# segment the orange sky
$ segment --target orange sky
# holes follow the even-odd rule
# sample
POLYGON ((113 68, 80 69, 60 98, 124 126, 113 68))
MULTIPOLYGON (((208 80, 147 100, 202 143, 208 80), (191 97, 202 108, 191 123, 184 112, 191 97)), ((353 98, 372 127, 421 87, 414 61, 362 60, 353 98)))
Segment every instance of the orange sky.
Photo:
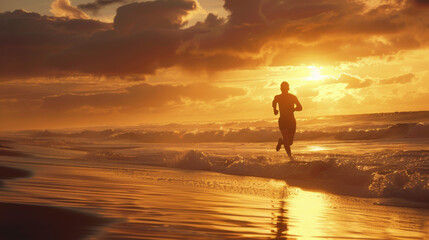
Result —
POLYGON ((298 96, 304 108, 297 116, 403 111, 428 110, 429 91, 429 2, 425 0, 379 0, 375 1, 351 0, 234 0, 216 1, 200 0, 112 1, 111 5, 96 0, 71 2, 67 0, 36 1, 22 0, 5 4, 0 9, 0 130, 120 125, 151 123, 210 121, 273 118, 271 103, 273 96, 280 92, 279 86, 282 81, 289 81, 292 93, 298 96))

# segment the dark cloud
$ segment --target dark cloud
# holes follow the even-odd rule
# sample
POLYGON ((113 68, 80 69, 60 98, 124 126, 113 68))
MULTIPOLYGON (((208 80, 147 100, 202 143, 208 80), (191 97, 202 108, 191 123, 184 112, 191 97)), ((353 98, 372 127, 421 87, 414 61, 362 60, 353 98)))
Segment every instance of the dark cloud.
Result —
POLYGON ((127 2, 131 2, 128 0, 94 0, 96 1, 84 4, 79 4, 77 7, 82 10, 85 11, 89 11, 93 13, 97 13, 100 9, 109 5, 121 3, 119 4, 122 4, 127 2))
POLYGON ((84 43, 69 49, 55 56, 53 63, 57 68, 94 74, 107 75, 146 74, 153 74, 158 69, 178 65, 186 68, 191 71, 208 70, 220 70, 236 68, 244 65, 251 66, 256 66, 261 63, 260 59, 248 58, 222 51, 206 52, 201 52, 194 48, 193 43, 200 36, 210 35, 217 30, 221 31, 225 21, 210 13, 204 22, 200 22, 190 28, 182 29, 185 23, 183 19, 189 11, 196 8, 195 2, 179 0, 169 1, 160 0, 152 2, 133 3, 118 8, 113 30, 101 32, 93 35, 89 40, 84 43))
MULTIPOLYGON (((326 64, 358 60, 363 57, 391 55, 403 50, 426 48, 429 41, 429 33, 420 29, 426 29, 429 22, 428 9, 414 7, 428 2, 420 0, 408 0, 405 5, 395 1, 369 8, 364 1, 344 0, 291 0, 287 1, 275 0, 225 0, 224 8, 231 13, 226 20, 210 13, 203 22, 187 27, 185 19, 190 12, 196 9, 197 5, 193 0, 156 0, 128 4, 118 8, 113 24, 109 24, 91 20, 50 17, 22 11, 0 13, 0 79, 23 78, 39 76, 61 76, 75 74, 116 75, 114 76, 152 74, 158 69, 178 66, 190 71, 212 71, 264 65, 281 65, 326 64)), ((348 79, 350 88, 359 88, 369 85, 368 81, 359 82, 348 79)), ((98 6, 113 4, 116 0, 99 0, 92 2, 98 6)), ((69 2, 66 0, 57 0, 56 2, 69 2)))
POLYGON ((148 109, 153 108, 157 109, 170 104, 182 104, 185 99, 206 102, 227 100, 228 98, 245 94, 244 90, 239 88, 225 87, 218 87, 210 84, 202 83, 198 83, 186 85, 179 85, 175 86, 169 85, 151 85, 144 83, 127 88, 124 92, 110 93, 88 94, 83 95, 69 94, 47 97, 43 99, 42 108, 58 111, 67 111, 84 107, 103 108, 112 108, 117 107, 127 109, 148 109))
POLYGON ((429 1, 427 0, 409 0, 409 2, 415 6, 420 7, 429 7, 429 1))
POLYGON ((149 74, 160 68, 176 65, 181 59, 175 54, 182 43, 193 36, 197 30, 189 31, 181 29, 185 23, 184 18, 190 11, 196 8, 195 2, 186 0, 159 0, 150 2, 134 3, 123 6, 118 9, 113 25, 92 20, 72 19, 42 16, 38 14, 19 10, 0 14, 0 46, 2 54, 0 61, 0 79, 6 80, 16 78, 22 78, 42 76, 66 76, 72 74, 120 75, 137 74, 149 74), (74 25, 76 29, 67 29, 74 25))
POLYGON ((196 4, 194 1, 178 0, 158 0, 156 1, 133 3, 119 7, 116 15, 114 19, 114 29, 121 33, 133 34, 147 30, 170 29, 176 30, 183 26, 186 22, 182 20, 189 12, 196 9, 196 4))
POLYGON ((110 24, 92 20, 74 19, 55 17, 42 16, 36 13, 32 13, 21 10, 17 10, 13 12, 0 13, 0 80, 8 80, 16 78, 22 78, 37 77, 41 76, 46 77, 70 74, 61 69, 55 68, 51 62, 51 58, 60 51, 63 51, 69 47, 83 42, 92 34, 110 28, 110 24))

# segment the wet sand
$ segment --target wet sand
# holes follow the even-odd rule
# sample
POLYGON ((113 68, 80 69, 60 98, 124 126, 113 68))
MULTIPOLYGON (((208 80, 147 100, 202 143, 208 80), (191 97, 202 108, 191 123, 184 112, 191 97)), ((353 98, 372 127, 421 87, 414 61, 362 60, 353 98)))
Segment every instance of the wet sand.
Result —
MULTIPOLYGON (((73 210, 56 207, 27 204, 10 203, 0 202, 0 239, 5 240, 17 240, 30 239, 51 240, 65 239, 63 240, 81 239, 96 233, 95 228, 105 224, 106 220, 96 216, 73 210)), ((11 179, 31 177, 33 172, 25 170, 11 167, 0 166, 0 179, 11 179)))
POLYGON ((32 172, 26 170, 9 167, 0 166, 0 180, 3 179, 8 179, 19 178, 28 177, 32 176, 32 172))
POLYGON ((80 212, 61 208, 26 204, 4 203, 0 203, 0 239, 10 240, 14 239, 19 240, 27 239, 54 240, 62 239, 66 240, 81 239, 96 233, 95 228, 105 224, 106 221, 101 218, 80 212))
MULTIPOLYGON (((20 152, 6 149, 0 149, 0 156, 4 156, 21 157, 25 157, 30 156, 30 155, 20 152)), ((0 148, 5 148, 4 146, 0 146, 0 148)))
MULTIPOLYGON (((12 209, 8 214, 13 216, 15 223, 29 226, 38 222, 46 222, 47 229, 53 229, 55 234, 68 234, 70 225, 77 234, 74 239, 93 233, 89 228, 95 227, 107 220, 111 224, 104 225, 94 239, 317 239, 321 238, 358 239, 423 239, 428 236, 429 218, 429 211, 425 209, 384 206, 380 200, 339 196, 323 193, 307 191, 289 186, 283 181, 251 177, 233 176, 216 173, 145 166, 119 165, 102 166, 98 165, 84 166, 71 162, 59 166, 41 163, 27 158, 25 162, 17 163, 7 162, 11 166, 30 169, 36 173, 32 178, 8 180, 7 185, 8 192, 0 191, 0 201, 30 204, 32 206, 12 205, 12 209), (33 206, 42 204, 65 207, 95 213, 106 220, 97 219, 74 212, 64 211, 60 208, 40 208, 33 206), (30 218, 22 223, 29 209, 33 209, 30 218), (47 214, 45 219, 40 217, 42 212, 47 214)), ((31 234, 47 234, 45 230, 31 234)), ((0 224, 5 229, 5 221, 0 224)))

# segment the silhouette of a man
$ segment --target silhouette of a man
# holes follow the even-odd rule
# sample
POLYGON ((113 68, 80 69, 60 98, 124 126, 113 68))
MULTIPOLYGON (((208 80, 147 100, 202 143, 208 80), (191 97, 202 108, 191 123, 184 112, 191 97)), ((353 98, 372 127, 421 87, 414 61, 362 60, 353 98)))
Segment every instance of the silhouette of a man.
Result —
POLYGON ((282 137, 278 139, 278 143, 276 149, 278 152, 283 144, 290 159, 292 159, 291 149, 290 147, 293 143, 294 137, 296 130, 296 121, 294 115, 294 111, 302 111, 302 106, 295 95, 289 93, 289 84, 285 81, 281 83, 281 89, 282 93, 280 95, 276 95, 272 103, 274 114, 277 115, 279 111, 277 109, 277 104, 279 105, 280 115, 278 122, 282 137))

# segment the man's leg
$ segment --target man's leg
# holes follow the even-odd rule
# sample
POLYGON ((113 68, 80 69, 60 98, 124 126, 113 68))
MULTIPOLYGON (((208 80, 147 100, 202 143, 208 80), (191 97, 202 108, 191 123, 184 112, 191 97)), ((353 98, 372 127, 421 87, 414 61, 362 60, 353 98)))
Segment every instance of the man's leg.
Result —
POLYGON ((294 136, 296 132, 296 123, 294 120, 293 123, 292 121, 288 127, 288 136, 289 138, 287 140, 289 146, 293 145, 294 137, 294 136))
POLYGON ((289 142, 290 137, 291 137, 289 132, 288 129, 280 129, 283 137, 283 144, 287 153, 290 158, 291 156, 291 155, 290 140, 289 142))
POLYGON ((278 141, 278 143, 276 147, 276 151, 279 151, 280 150, 282 145, 284 144, 283 139, 284 138, 279 138, 278 141))
POLYGON ((293 144, 294 138, 294 136, 296 132, 296 121, 291 121, 287 128, 286 129, 286 137, 288 138, 283 138, 286 140, 284 140, 286 152, 287 152, 290 159, 290 160, 294 160, 294 159, 291 154, 291 147, 289 147, 293 144), (287 149, 286 147, 287 144, 287 149))

